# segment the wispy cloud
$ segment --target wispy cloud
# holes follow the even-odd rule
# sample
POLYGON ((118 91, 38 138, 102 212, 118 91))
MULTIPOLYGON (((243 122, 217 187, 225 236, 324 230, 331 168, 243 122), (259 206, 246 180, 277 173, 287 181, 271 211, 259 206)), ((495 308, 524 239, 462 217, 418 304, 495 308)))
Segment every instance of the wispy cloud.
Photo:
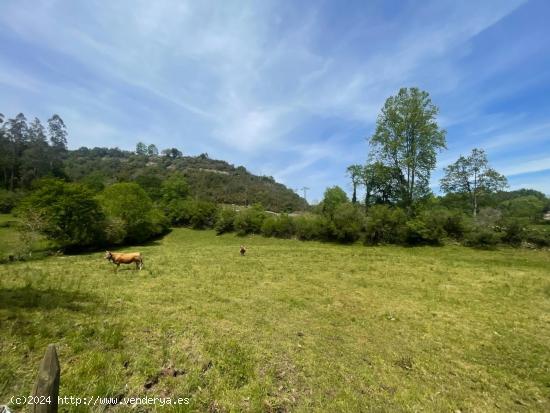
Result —
POLYGON ((279 178, 294 187, 308 185, 318 198, 329 181, 345 185, 345 166, 366 160, 366 138, 371 131, 383 100, 403 86, 419 86, 430 91, 435 102, 441 107, 441 121, 449 132, 449 162, 457 152, 482 142, 488 150, 503 152, 527 138, 544 143, 548 126, 541 115, 531 113, 527 105, 492 108, 495 102, 516 96, 548 79, 544 75, 499 79, 508 70, 517 70, 523 58, 548 46, 531 44, 530 51, 509 47, 505 40, 488 49, 483 40, 494 30, 510 26, 506 33, 513 37, 516 31, 535 30, 522 23, 508 23, 533 5, 521 1, 392 3, 388 2, 342 6, 337 1, 314 4, 287 2, 189 2, 160 1, 78 2, 50 0, 46 1, 5 1, 0 16, 0 40, 9 46, 0 59, 0 104, 4 113, 27 110, 35 115, 57 111, 68 120, 72 146, 97 144, 133 147, 139 138, 149 139, 160 147, 179 146, 190 152, 204 152, 279 178), (484 51, 492 55, 494 66, 484 60, 484 51))

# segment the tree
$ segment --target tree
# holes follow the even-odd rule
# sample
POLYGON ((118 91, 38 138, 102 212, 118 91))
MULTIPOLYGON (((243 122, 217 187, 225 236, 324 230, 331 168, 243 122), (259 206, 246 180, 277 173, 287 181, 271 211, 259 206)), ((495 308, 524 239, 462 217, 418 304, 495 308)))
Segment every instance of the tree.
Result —
POLYGON ((436 153, 446 147, 445 131, 439 128, 436 119, 438 108, 432 103, 428 93, 417 88, 401 88, 396 96, 392 96, 387 99, 378 117, 375 132, 370 141, 372 157, 386 166, 392 168, 397 184, 396 192, 398 196, 398 201, 409 210, 417 200, 430 192, 429 183, 431 172, 436 167, 436 153))
POLYGON ((147 147, 143 142, 139 142, 136 144, 136 148, 135 153, 138 155, 147 155, 147 147))
POLYGON ((55 114, 48 120, 48 125, 50 141, 54 149, 62 152, 67 150, 67 135, 68 135, 65 124, 59 115, 55 114))
POLYGON ((365 205, 367 209, 370 204, 390 204, 396 197, 396 190, 398 183, 395 178, 397 175, 392 168, 387 166, 380 162, 376 162, 366 164, 362 172, 362 183, 365 187, 365 205))
POLYGON ((151 157, 154 156, 158 156, 158 151, 157 147, 153 144, 151 144, 147 146, 147 155, 151 157))
POLYGON ((35 118, 29 126, 28 131, 29 141, 26 148, 23 152, 21 158, 21 167, 20 180, 22 186, 28 187, 33 180, 47 175, 53 172, 52 160, 50 147, 47 142, 45 130, 39 119, 35 118))
POLYGON ((176 172, 163 181, 161 188, 162 201, 167 204, 173 201, 186 198, 189 193, 189 186, 183 174, 176 172))
POLYGON ((361 211, 359 206, 347 203, 341 203, 335 208, 333 220, 332 234, 337 241, 346 243, 358 240, 365 226, 365 217, 363 211, 361 211))
POLYGON ((20 112, 16 117, 7 121, 5 125, 6 145, 5 166, 5 179, 6 185, 10 190, 14 190, 20 178, 20 158, 28 142, 28 130, 27 121, 25 115, 20 112))
POLYGON ((503 189, 507 186, 507 179, 489 166, 485 150, 474 148, 469 156, 465 157, 461 155, 457 161, 444 169, 445 175, 441 182, 441 188, 444 193, 463 193, 468 195, 473 213, 474 218, 477 214, 478 210, 478 200, 480 196, 503 189))
POLYGON ((344 190, 338 186, 334 186, 326 189, 322 203, 322 213, 332 219, 334 215, 336 209, 340 204, 348 202, 348 198, 344 190))
POLYGON ((32 231, 39 232, 57 243, 62 247, 77 247, 97 245, 101 241, 104 216, 98 203, 95 199, 92 192, 82 185, 73 183, 67 183, 57 179, 46 179, 35 182, 36 189, 22 201, 18 209, 18 214, 23 222, 22 227, 26 230, 32 229, 32 231))
POLYGON ((162 151, 162 155, 169 158, 175 159, 180 157, 183 155, 181 151, 180 151, 176 148, 168 148, 170 149, 165 149, 162 151))
POLYGON ((352 201, 355 204, 357 201, 357 187, 361 182, 361 178, 363 174, 363 168, 361 165, 357 164, 352 164, 354 165, 350 165, 347 169, 347 172, 350 178, 351 178, 353 190, 352 201))
POLYGON ((499 205, 499 207, 507 217, 522 218, 535 222, 542 218, 545 206, 545 200, 533 195, 529 195, 527 196, 521 196, 510 200, 504 201, 499 205))
POLYGON ((153 203, 143 188, 135 183, 117 183, 108 187, 101 193, 100 198, 101 204, 109 219, 120 222, 124 230, 126 241, 141 242, 147 239, 153 235, 151 229, 151 215, 153 208, 153 203))

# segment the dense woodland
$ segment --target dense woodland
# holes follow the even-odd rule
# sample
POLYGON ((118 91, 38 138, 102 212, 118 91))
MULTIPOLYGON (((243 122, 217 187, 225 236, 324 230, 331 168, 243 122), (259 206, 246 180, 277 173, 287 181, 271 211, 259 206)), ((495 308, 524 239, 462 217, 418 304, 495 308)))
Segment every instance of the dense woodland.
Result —
POLYGON ((370 153, 364 164, 351 165, 347 170, 353 189, 351 200, 339 186, 328 188, 319 204, 311 207, 296 194, 271 178, 254 176, 243 167, 235 167, 223 161, 210 159, 206 153, 190 158, 174 147, 160 151, 154 146, 139 142, 134 152, 105 148, 67 150, 67 128, 57 114, 47 120, 47 132, 38 119, 28 124, 23 114, 3 121, 0 131, 1 158, 0 207, 3 212, 13 211, 19 220, 18 228, 28 251, 36 236, 46 237, 57 248, 68 250, 142 242, 165 233, 173 226, 187 226, 197 229, 214 228, 218 234, 234 231, 240 235, 257 234, 268 236, 349 243, 359 241, 369 244, 391 243, 407 245, 462 243, 469 246, 489 248, 499 244, 538 247, 550 247, 550 221, 543 219, 550 209, 550 199, 543 193, 529 189, 507 191, 507 179, 491 167, 484 149, 476 148, 444 168, 445 175, 440 183, 443 196, 434 195, 429 186, 438 154, 446 148, 446 133, 437 125, 438 108, 432 103, 428 93, 412 87, 388 98, 379 115, 374 134, 369 139, 370 153), (357 197, 360 188, 365 195, 362 200, 357 197))

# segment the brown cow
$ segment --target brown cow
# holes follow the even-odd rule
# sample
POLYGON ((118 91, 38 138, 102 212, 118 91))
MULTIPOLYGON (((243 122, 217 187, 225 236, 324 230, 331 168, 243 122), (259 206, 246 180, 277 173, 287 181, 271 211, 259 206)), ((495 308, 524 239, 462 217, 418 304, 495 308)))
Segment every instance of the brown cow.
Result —
POLYGON ((107 250, 104 258, 116 265, 117 269, 122 264, 127 264, 136 263, 136 269, 142 270, 143 265, 143 259, 140 252, 132 253, 113 253, 107 250))

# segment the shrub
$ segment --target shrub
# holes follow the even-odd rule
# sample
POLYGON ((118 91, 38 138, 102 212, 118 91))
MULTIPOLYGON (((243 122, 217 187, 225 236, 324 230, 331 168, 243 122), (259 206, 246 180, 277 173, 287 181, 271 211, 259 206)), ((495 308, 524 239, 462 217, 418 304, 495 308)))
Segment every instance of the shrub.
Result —
POLYGON ((261 233, 262 224, 266 217, 265 211, 260 204, 256 204, 251 207, 240 211, 239 211, 235 219, 234 224, 235 229, 239 235, 245 235, 251 233, 261 233))
POLYGON ((195 229, 203 229, 213 227, 215 223, 217 214, 217 207, 213 202, 191 199, 174 199, 170 201, 169 208, 167 209, 170 222, 175 225, 182 226, 190 226, 195 229))
POLYGON ((490 228, 481 226, 475 226, 465 235, 465 245, 474 247, 485 248, 490 248, 495 246, 501 241, 501 237, 499 233, 490 228))
POLYGON ((400 243, 405 241, 406 235, 406 213, 400 208, 392 208, 386 205, 376 205, 369 208, 366 223, 365 231, 366 235, 365 242, 373 244, 378 243, 400 243))
POLYGON ((417 244, 440 244, 446 236, 451 236, 461 239, 466 229, 464 219, 462 214, 453 213, 443 208, 436 208, 420 212, 415 218, 407 221, 407 242, 412 245, 417 244))
POLYGON ((425 215, 408 220, 406 224, 407 231, 406 232, 406 242, 411 245, 422 244, 439 244, 445 236, 446 233, 441 222, 427 220, 425 215))
POLYGON ((195 201, 191 201, 188 203, 192 206, 190 222, 191 227, 195 229, 201 229, 212 228, 215 223, 218 209, 215 203, 208 201, 197 200, 195 201))
POLYGON ((307 215, 302 215, 294 219, 295 229, 295 233, 297 237, 301 240, 306 240, 323 239, 325 235, 328 224, 327 220, 321 216, 316 214, 305 214, 307 215))
POLYGON ((89 189, 82 185, 73 183, 68 183, 55 179, 44 179, 35 182, 34 186, 36 189, 22 201, 17 213, 21 218, 23 228, 43 234, 48 238, 64 248, 84 247, 96 245, 103 241, 103 226, 105 218, 99 204, 89 189))
POLYGON ((236 211, 231 208, 220 208, 218 212, 214 228, 215 228, 217 234, 220 235, 224 233, 234 231, 234 223, 236 215, 236 211))
POLYGON ((515 246, 521 245, 521 244, 525 239, 526 235, 524 223, 520 220, 516 219, 507 219, 502 224, 502 231, 503 229, 502 241, 515 246))
POLYGON ((346 194, 339 186, 335 186, 333 187, 327 188, 324 194, 324 198, 321 204, 322 213, 328 217, 333 218, 335 212, 338 205, 349 202, 346 194))
POLYGON ((331 229, 334 239, 340 242, 348 243, 356 241, 359 239, 365 227, 365 218, 364 213, 359 206, 348 203, 344 203, 337 206, 334 211, 332 220, 333 226, 331 229))
POLYGON ((10 191, 4 189, 0 189, 0 213, 8 213, 12 211, 20 200, 21 196, 16 192, 10 191))
POLYGON ((501 203, 500 206, 505 216, 516 218, 525 218, 533 222, 538 220, 542 217, 545 205, 545 202, 541 199, 533 195, 527 195, 508 200, 501 203))
POLYGON ((168 229, 168 223, 162 212, 153 208, 153 203, 145 191, 137 183, 118 183, 110 186, 100 193, 99 198, 101 204, 111 224, 117 226, 116 230, 111 233, 111 235, 116 234, 112 239, 119 239, 123 230, 125 234, 123 240, 126 242, 141 242, 163 233, 168 229))
POLYGON ((444 229, 448 236, 459 240, 463 238, 468 229, 468 222, 466 216, 461 212, 449 212, 449 213, 444 224, 444 229))
POLYGON ((540 247, 550 247, 550 226, 546 225, 539 225, 535 226, 528 227, 525 233, 525 240, 530 243, 534 244, 540 247))
POLYGON ((295 231, 295 226, 292 218, 285 214, 278 216, 275 215, 267 217, 263 222, 261 230, 263 235, 270 237, 272 236, 282 238, 289 238, 293 236, 295 231))

